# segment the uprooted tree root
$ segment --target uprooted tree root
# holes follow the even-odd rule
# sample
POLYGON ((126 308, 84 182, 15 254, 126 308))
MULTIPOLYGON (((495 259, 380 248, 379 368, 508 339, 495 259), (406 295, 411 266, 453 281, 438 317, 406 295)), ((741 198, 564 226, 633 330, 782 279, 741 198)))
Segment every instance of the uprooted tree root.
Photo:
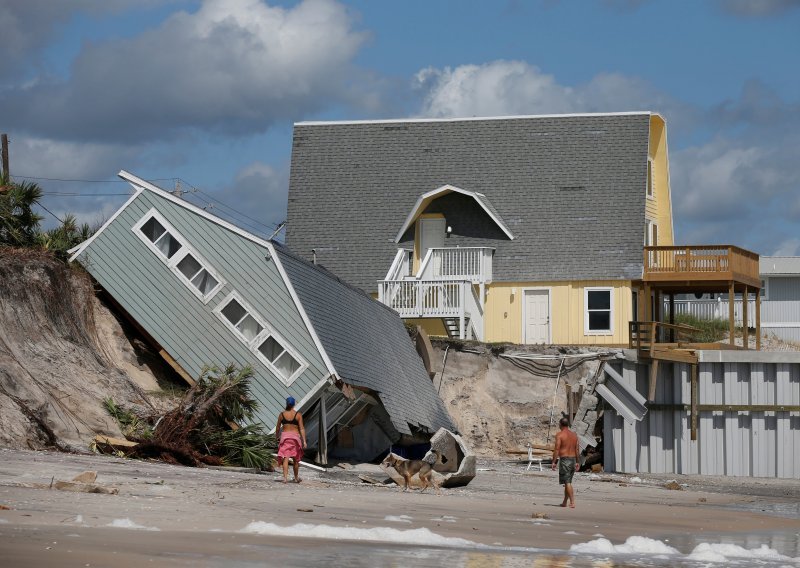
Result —
POLYGON ((266 434, 260 425, 252 424, 243 428, 237 428, 239 423, 252 420, 257 409, 257 401, 251 396, 249 383, 254 373, 248 366, 238 370, 233 364, 221 370, 216 367, 206 367, 196 384, 188 390, 177 407, 163 415, 149 417, 156 423, 147 439, 137 439, 138 444, 127 453, 128 457, 153 458, 170 463, 192 466, 232 464, 263 469, 271 464, 275 447, 274 436, 266 434))

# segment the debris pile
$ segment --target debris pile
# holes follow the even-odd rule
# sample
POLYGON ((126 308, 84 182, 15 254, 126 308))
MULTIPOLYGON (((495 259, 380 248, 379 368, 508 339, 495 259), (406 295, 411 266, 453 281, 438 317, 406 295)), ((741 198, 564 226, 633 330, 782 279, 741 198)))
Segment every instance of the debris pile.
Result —
MULTIPOLYGON (((276 446, 275 437, 265 432, 261 424, 238 425, 253 419, 258 403, 250 394, 250 381, 254 373, 248 366, 238 370, 233 364, 222 369, 207 367, 195 385, 187 391, 177 407, 163 414, 155 414, 137 419, 110 401, 105 405, 135 445, 129 446, 105 439, 105 445, 129 457, 154 458, 171 463, 193 466, 212 465, 229 465, 260 469, 265 469, 271 466, 276 446)), ((96 444, 97 449, 102 449, 104 444, 96 444)))

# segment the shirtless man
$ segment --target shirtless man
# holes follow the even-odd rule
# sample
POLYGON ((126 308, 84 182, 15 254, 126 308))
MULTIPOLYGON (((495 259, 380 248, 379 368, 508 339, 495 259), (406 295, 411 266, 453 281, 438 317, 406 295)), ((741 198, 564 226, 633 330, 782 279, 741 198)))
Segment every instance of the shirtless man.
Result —
POLYGON ((570 509, 575 507, 574 496, 572 481, 574 473, 579 470, 579 464, 578 459, 579 455, 577 434, 569 429, 569 419, 563 417, 559 422, 560 430, 556 437, 551 469, 556 470, 556 463, 558 460, 559 466, 559 483, 564 485, 564 498, 561 507, 567 507, 568 500, 570 509))

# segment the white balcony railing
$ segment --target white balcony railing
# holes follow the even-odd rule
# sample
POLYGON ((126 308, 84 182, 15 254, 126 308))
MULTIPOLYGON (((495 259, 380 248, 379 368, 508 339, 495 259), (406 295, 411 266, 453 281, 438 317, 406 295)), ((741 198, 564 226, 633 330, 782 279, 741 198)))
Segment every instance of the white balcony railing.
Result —
POLYGON ((455 281, 421 280, 412 279, 410 280, 379 281, 379 301, 395 310, 402 318, 429 317, 460 317, 464 312, 464 299, 465 289, 470 283, 455 281))
POLYGON ((458 247, 456 248, 432 248, 428 250, 417 274, 417 278, 424 280, 464 280, 476 283, 486 283, 492 281, 492 258, 494 249, 489 247, 458 247))
POLYGON ((409 249, 399 248, 384 280, 401 280, 412 275, 412 259, 413 251, 409 249))

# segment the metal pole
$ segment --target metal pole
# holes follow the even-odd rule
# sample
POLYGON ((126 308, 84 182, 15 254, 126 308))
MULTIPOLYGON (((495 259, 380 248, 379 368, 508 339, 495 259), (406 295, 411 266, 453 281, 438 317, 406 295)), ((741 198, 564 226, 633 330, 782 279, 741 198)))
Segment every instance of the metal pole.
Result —
POLYGON ((554 408, 555 407, 559 384, 560 384, 560 377, 563 367, 565 359, 562 356, 557 376, 557 379, 554 392, 553 403, 551 406, 550 418, 548 428, 546 443, 550 444, 549 443, 551 428, 552 428, 554 408))

